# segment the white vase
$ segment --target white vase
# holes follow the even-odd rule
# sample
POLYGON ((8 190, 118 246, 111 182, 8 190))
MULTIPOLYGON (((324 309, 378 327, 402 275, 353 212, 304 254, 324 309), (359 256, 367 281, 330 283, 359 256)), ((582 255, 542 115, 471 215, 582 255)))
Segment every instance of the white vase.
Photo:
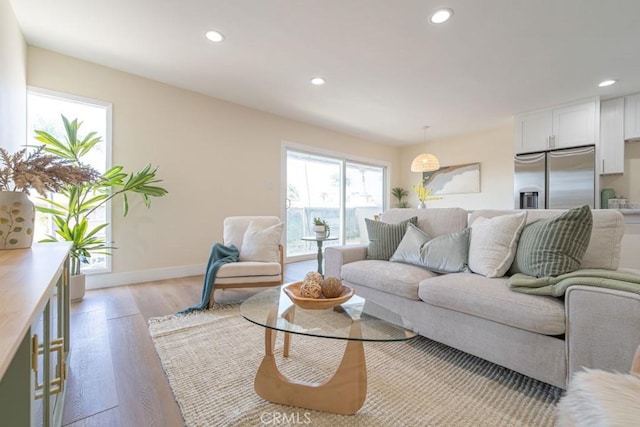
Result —
POLYGON ((32 246, 35 217, 35 211, 33 203, 30 201, 26 193, 22 192, 8 191, 0 191, 0 249, 11 249, 28 248, 32 246))
POLYGON ((324 225, 316 225, 314 226, 314 230, 317 239, 323 239, 329 237, 329 227, 324 225))
POLYGON ((80 274, 78 275, 71 275, 69 279, 69 297, 71 302, 77 302, 82 300, 85 294, 86 286, 86 274, 80 274))
POLYGON ((424 201, 419 201, 418 205, 418 209, 426 209, 426 205, 424 201))

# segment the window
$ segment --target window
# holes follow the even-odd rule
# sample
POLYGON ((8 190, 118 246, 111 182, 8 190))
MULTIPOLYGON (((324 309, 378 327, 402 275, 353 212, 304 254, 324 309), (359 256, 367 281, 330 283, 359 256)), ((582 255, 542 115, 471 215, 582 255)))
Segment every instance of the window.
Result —
MULTIPOLYGON (((45 130, 57 138, 64 138, 64 131, 61 115, 66 116, 70 121, 76 118, 83 123, 80 129, 80 136, 85 135, 90 132, 96 132, 103 140, 90 151, 82 160, 88 163, 100 172, 105 172, 111 165, 111 104, 77 97, 61 93, 30 88, 28 92, 28 145, 40 145, 39 141, 33 140, 34 130, 45 130)), ((101 254, 94 254, 89 260, 89 264, 82 264, 82 273, 101 273, 110 271, 110 256, 101 254)), ((44 215, 37 214, 34 241, 42 240, 46 235, 54 234, 53 222, 44 215)), ((110 204, 108 203, 104 208, 93 213, 89 219, 91 227, 110 222, 110 204)), ((110 225, 103 230, 102 237, 109 241, 111 234, 110 225)), ((33 201, 37 204, 45 203, 37 199, 38 195, 32 194, 33 201)))
POLYGON ((307 257, 317 252, 316 243, 300 240, 306 236, 313 236, 313 218, 318 217, 326 221, 330 228, 330 236, 339 240, 325 242, 324 246, 361 243, 368 242, 364 219, 373 217, 384 210, 387 182, 387 165, 347 158, 336 154, 321 152, 308 147, 300 147, 286 144, 286 192, 285 199, 287 228, 286 233, 286 258, 307 257))

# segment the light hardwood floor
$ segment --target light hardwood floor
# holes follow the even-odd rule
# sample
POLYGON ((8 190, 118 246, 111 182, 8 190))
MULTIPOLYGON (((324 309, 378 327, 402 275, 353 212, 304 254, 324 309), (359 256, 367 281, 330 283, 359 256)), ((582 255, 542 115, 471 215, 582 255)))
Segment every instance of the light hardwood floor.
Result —
MULTIPOLYGON (((81 302, 72 304, 71 325, 71 342, 72 348, 68 368, 68 378, 62 424, 75 427, 86 426, 120 426, 127 427, 164 426, 182 426, 183 422, 178 405, 175 401, 148 333, 147 322, 149 318, 171 314, 197 303, 201 295, 203 276, 167 280, 89 291, 81 302)), ((285 282, 301 280, 307 272, 317 269, 316 260, 285 264, 285 282)), ((216 302, 232 301, 254 294, 262 289, 245 289, 241 290, 219 290, 216 294, 216 302)))

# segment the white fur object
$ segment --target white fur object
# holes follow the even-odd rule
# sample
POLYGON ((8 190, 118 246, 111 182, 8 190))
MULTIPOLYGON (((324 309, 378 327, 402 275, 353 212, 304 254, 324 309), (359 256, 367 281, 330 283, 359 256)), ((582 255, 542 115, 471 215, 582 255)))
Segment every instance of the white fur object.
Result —
POLYGON ((612 373, 593 369, 586 369, 573 377, 566 393, 557 405, 557 419, 559 427, 627 427, 635 427, 640 426, 640 376, 633 374, 612 373))

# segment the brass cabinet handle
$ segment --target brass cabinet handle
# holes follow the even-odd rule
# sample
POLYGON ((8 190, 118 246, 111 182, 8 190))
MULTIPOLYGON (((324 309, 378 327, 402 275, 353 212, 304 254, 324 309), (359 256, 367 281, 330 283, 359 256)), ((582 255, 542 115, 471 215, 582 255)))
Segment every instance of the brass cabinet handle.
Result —
MULTIPOLYGON (((49 393, 54 394, 61 393, 64 388, 64 381, 66 378, 66 364, 63 357, 64 349, 64 338, 53 339, 50 343, 50 353, 56 352, 58 353, 56 369, 57 376, 49 381, 49 393)), ((42 399, 44 395, 44 383, 38 383, 37 379, 38 373, 38 358, 40 355, 44 355, 44 344, 38 344, 38 338, 36 333, 32 338, 32 368, 35 372, 35 390, 34 399, 42 399)))

